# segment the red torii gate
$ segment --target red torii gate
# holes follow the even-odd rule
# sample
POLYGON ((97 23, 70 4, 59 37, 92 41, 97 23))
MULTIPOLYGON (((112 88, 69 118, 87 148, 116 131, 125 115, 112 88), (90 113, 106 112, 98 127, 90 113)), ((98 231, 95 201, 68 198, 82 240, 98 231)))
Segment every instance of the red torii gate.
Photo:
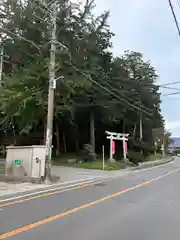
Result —
POLYGON ((121 140, 123 143, 123 155, 124 159, 127 159, 127 143, 129 134, 123 133, 118 133, 106 131, 105 132, 108 136, 105 138, 110 139, 110 160, 114 159, 113 158, 113 154, 115 153, 115 141, 113 140, 121 140))

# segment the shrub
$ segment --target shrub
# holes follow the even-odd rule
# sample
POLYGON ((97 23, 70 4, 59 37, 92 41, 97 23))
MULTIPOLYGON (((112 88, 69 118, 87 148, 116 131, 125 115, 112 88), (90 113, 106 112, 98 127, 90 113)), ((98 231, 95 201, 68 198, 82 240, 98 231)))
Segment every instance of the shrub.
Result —
POLYGON ((89 144, 84 144, 83 155, 83 159, 85 162, 94 161, 96 160, 96 155, 91 145, 89 144))
POLYGON ((143 154, 141 152, 129 151, 127 156, 130 162, 134 163, 134 164, 138 165, 139 162, 143 162, 144 158, 143 154))

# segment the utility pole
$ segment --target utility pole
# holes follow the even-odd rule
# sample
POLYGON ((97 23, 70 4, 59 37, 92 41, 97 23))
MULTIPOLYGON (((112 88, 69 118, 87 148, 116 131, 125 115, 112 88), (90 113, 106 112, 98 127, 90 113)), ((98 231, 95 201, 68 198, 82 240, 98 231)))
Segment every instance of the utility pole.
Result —
POLYGON ((3 60, 4 50, 3 45, 1 42, 1 46, 0 57, 0 88, 2 85, 2 80, 3 66, 3 60))
POLYGON ((45 177, 49 179, 51 179, 51 160, 52 146, 53 126, 54 103, 54 96, 56 85, 55 73, 55 69, 56 63, 55 64, 56 58, 56 31, 57 25, 56 27, 57 9, 56 2, 52 3, 52 10, 51 21, 52 25, 51 38, 50 54, 49 71, 49 82, 48 101, 48 110, 47 117, 46 136, 46 151, 47 149, 46 156, 46 172, 45 177))
MULTIPOLYGON (((139 131, 140 137, 140 141, 144 140, 143 139, 143 133, 142 120, 142 112, 140 107, 140 113, 139 111, 140 116, 138 117, 140 117, 139 121, 140 129, 139 128, 140 133, 139 131)), ((141 100, 139 101, 142 106, 142 101, 141 100)), ((143 154, 143 150, 141 150, 142 155, 143 154)))
MULTIPOLYGON (((140 140, 144 139, 143 138, 143 134, 142 121, 142 112, 140 108, 139 115, 139 123, 140 129, 139 127, 140 140)), ((142 105, 142 103, 140 99, 139 103, 142 105)))
POLYGON ((142 113, 140 108, 140 140, 142 140, 143 136, 142 122, 142 113))
POLYGON ((162 156, 165 157, 165 136, 163 135, 162 143, 161 146, 162 156))

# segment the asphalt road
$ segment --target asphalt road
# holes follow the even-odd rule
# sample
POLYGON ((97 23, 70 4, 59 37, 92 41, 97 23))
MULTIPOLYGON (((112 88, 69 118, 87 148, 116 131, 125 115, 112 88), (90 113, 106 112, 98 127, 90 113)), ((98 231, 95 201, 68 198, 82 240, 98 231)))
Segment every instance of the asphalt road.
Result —
POLYGON ((52 192, 46 194, 25 199, 24 198, 8 202, 0 202, 0 239, 21 240, 30 240, 34 239, 39 240, 100 240, 118 239, 127 240, 172 240, 179 240, 180 236, 180 193, 179 189, 180 177, 180 160, 176 159, 175 161, 163 166, 143 171, 133 171, 130 175, 99 183, 95 183, 91 185, 86 184, 66 191, 52 192))

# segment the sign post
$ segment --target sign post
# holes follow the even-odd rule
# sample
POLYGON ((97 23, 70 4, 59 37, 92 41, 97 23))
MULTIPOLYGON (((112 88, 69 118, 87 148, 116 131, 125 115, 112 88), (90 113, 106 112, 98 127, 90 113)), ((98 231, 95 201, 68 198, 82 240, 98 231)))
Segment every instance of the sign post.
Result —
POLYGON ((104 154, 104 144, 102 147, 102 151, 103 163, 103 171, 104 169, 104 162, 105 161, 104 157, 105 159, 104 154))

